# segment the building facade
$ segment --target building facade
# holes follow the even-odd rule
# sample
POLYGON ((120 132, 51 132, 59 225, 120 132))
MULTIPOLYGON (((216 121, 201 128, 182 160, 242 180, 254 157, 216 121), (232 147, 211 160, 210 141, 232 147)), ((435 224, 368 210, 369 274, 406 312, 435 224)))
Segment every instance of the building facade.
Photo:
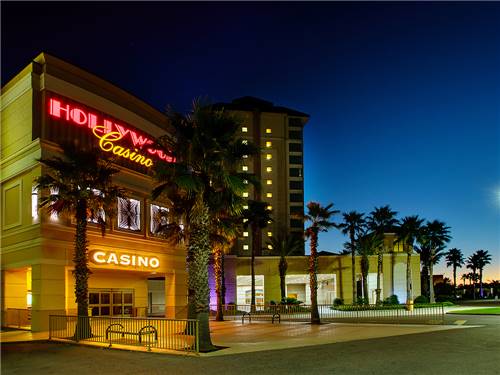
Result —
MULTIPOLYGON (((270 238, 280 230, 302 236, 304 229, 303 215, 304 211, 303 129, 309 119, 309 115, 290 108, 275 105, 268 101, 248 96, 236 99, 229 103, 216 103, 215 108, 223 108, 234 113, 242 122, 240 135, 243 141, 250 141, 261 149, 260 154, 249 158, 241 165, 242 171, 254 174, 261 182, 261 190, 250 187, 245 194, 250 199, 266 202, 273 220, 265 229, 259 230, 260 244, 255 251, 256 255, 272 255, 272 245, 268 243, 270 238)), ((245 232, 235 245, 233 253, 237 255, 247 256, 251 253, 252 239, 252 232, 245 232)))
MULTIPOLYGON (((45 172, 37 158, 49 158, 61 152, 60 144, 77 140, 79 144, 99 146, 105 154, 113 155, 118 172, 113 182, 126 190, 128 198, 116 200, 117 215, 103 237, 97 223, 88 222, 89 267, 92 273, 88 281, 90 314, 98 316, 163 316, 171 318, 185 318, 187 314, 186 250, 183 246, 174 246, 159 238, 155 233, 161 219, 159 213, 169 208, 165 202, 150 200, 154 183, 148 171, 158 162, 174 162, 168 151, 155 148, 153 139, 170 131, 167 117, 139 99, 104 80, 73 65, 46 54, 41 54, 1 89, 1 298, 2 325, 16 325, 42 332, 48 329, 49 314, 76 314, 73 269, 75 223, 72 217, 64 215, 50 215, 39 207, 41 196, 51 192, 37 191, 35 180, 45 172)), ((294 213, 303 213, 303 182, 302 129, 308 118, 305 114, 252 98, 242 98, 224 106, 242 117, 241 137, 259 143, 263 151, 260 158, 255 158, 242 165, 243 170, 255 173, 264 183, 260 194, 249 190, 248 197, 267 201, 272 210, 275 221, 261 234, 263 244, 278 230, 277 223, 284 223, 288 231, 303 234, 303 220, 294 218, 294 213)), ((350 257, 330 256, 319 258, 320 303, 331 304, 335 298, 342 298, 349 304, 351 294, 350 257)), ((250 265, 248 256, 251 238, 244 237, 239 242, 240 250, 226 259, 226 303, 248 303, 250 265)), ((280 300, 278 257, 261 255, 256 261, 258 295, 257 304, 280 300)), ((383 296, 397 294, 403 302, 405 294, 406 255, 393 253, 384 257, 383 296)), ((308 303, 308 256, 295 256, 288 259, 287 294, 308 303)), ((414 296, 419 295, 418 257, 413 257, 411 263, 414 296)), ((370 257, 370 270, 376 270, 376 257, 370 257)), ((369 272, 369 288, 373 290, 373 271, 369 272)))
POLYGON ((77 140, 83 144, 100 145, 103 150, 115 156, 121 150, 121 156, 117 158, 118 173, 113 182, 125 189, 130 199, 117 201, 118 215, 103 238, 96 223, 89 222, 88 229, 90 268, 92 272, 89 282, 89 305, 93 315, 144 315, 154 311, 169 317, 183 316, 186 304, 185 249, 170 246, 155 236, 154 231, 156 213, 163 208, 162 202, 155 202, 150 199, 153 182, 147 172, 154 162, 173 160, 168 153, 154 148, 152 140, 168 131, 168 122, 164 115, 126 92, 91 74, 47 54, 41 54, 2 89, 1 117, 2 223, 1 231, 2 263, 2 308, 4 320, 27 311, 26 319, 34 331, 47 330, 49 314, 70 314, 76 312, 73 274, 74 223, 71 217, 49 215, 39 208, 40 194, 49 194, 35 190, 35 179, 44 172, 37 158, 49 158, 60 151, 58 143, 77 140), (129 150, 127 159, 125 150, 129 150))

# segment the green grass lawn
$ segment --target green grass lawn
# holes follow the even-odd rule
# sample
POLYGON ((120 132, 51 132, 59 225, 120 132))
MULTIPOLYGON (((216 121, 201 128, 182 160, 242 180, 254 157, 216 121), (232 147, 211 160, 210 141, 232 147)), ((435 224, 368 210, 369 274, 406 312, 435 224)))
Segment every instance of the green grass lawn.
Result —
POLYGON ((454 314, 473 315, 477 315, 475 314, 482 315, 500 315, 500 307, 494 307, 490 308, 480 308, 476 309, 460 310, 456 310, 448 312, 448 314, 454 314))

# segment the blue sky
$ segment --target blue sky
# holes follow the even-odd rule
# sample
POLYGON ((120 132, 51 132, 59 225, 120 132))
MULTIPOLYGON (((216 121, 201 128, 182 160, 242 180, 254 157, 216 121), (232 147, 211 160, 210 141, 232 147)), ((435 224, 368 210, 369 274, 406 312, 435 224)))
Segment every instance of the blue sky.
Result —
MULTIPOLYGON (((238 96, 253 95, 309 113, 311 118, 305 129, 305 199, 335 204, 341 211, 354 210, 368 212, 376 206, 388 204, 402 216, 416 214, 430 220, 444 220, 452 229, 451 247, 459 247, 467 255, 478 249, 488 250, 494 256, 494 264, 486 269, 486 278, 500 278, 500 23, 500 3, 146 3, 2 3, 2 84, 42 51, 49 52, 107 79, 160 109, 170 104, 181 110, 187 109, 193 97, 207 95, 215 101, 228 101, 238 96)), ((320 236, 320 249, 338 251, 345 239, 337 230, 320 236)))

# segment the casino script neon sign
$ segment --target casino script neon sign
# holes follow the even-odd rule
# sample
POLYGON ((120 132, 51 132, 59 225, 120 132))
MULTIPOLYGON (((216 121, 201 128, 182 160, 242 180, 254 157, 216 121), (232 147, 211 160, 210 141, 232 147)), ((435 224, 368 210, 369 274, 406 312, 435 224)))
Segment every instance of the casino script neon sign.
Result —
POLYGON ((99 141, 99 146, 103 151, 108 152, 146 167, 151 167, 153 164, 152 156, 168 163, 175 162, 175 158, 161 150, 153 147, 154 141, 148 137, 124 125, 99 116, 95 113, 72 104, 66 103, 60 99, 49 98, 49 115, 54 118, 61 120, 62 119, 75 125, 88 128, 99 141), (133 145, 133 149, 123 145, 123 140, 127 140, 133 145))
POLYGON ((128 267, 137 267, 158 268, 160 265, 159 258, 152 256, 145 256, 126 254, 127 253, 120 254, 110 251, 102 251, 98 250, 90 253, 90 260, 94 263, 102 265, 116 265, 128 267))

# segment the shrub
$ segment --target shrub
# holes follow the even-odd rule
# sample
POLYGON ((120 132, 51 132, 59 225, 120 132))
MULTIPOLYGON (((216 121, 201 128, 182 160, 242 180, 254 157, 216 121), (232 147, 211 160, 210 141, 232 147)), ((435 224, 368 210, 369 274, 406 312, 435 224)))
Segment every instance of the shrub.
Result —
POLYGON ((283 298, 280 303, 286 305, 298 305, 304 302, 298 300, 295 298, 289 297, 285 297, 287 298, 283 298))
POLYGON ((271 300, 269 304, 270 305, 274 306, 275 304, 276 306, 276 302, 273 300, 271 300))
POLYGON ((436 302, 451 302, 455 301, 455 297, 451 295, 437 295, 436 298, 436 302))
POLYGON ((424 304, 429 303, 429 301, 428 297, 421 295, 414 299, 414 304, 424 304))
POLYGON ((391 295, 391 296, 385 299, 384 298, 383 305, 399 305, 398 295, 391 295))
POLYGON ((344 300, 340 298, 335 298, 333 302, 333 306, 336 307, 344 304, 344 300))
POLYGON ((359 305, 365 305, 369 303, 368 298, 361 297, 357 297, 357 299, 356 304, 359 305))

